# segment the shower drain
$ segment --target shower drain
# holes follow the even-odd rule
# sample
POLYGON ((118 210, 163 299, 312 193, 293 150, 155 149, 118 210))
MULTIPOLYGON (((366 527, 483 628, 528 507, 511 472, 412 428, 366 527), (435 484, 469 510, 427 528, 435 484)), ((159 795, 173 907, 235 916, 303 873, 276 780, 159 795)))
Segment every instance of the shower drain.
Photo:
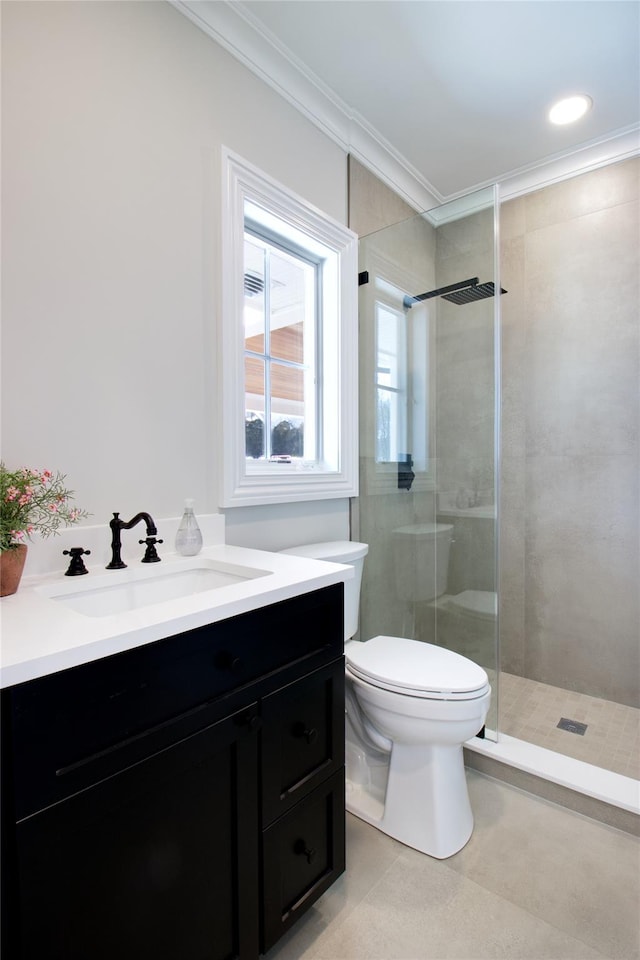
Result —
POLYGON ((557 728, 576 734, 584 736, 588 725, 577 721, 565 718, 560 718, 557 728))

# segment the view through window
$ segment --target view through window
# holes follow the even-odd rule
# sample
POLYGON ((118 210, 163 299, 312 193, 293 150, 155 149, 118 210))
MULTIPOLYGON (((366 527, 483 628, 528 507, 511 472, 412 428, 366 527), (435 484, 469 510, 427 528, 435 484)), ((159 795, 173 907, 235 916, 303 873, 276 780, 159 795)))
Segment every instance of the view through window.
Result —
POLYGON ((244 251, 244 311, 245 419, 245 446, 247 459, 287 462, 301 459, 315 461, 318 457, 317 440, 318 434, 317 423, 319 380, 317 373, 317 306, 321 265, 283 239, 270 236, 245 219, 244 251))

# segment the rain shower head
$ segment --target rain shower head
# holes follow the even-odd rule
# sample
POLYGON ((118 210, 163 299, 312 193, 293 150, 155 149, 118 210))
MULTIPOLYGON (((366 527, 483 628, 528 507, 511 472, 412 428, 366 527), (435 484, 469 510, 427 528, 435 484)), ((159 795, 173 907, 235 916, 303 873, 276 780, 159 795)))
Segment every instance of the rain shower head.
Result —
MULTIPOLYGON (((480 284, 478 276, 457 283, 442 287, 414 297, 405 296, 403 300, 404 307, 408 309, 418 302, 437 297, 441 297, 450 302, 460 305, 495 296, 495 287, 493 282, 480 284)), ((500 288, 501 294, 507 293, 504 289, 500 288)))
MULTIPOLYGON (((470 286, 448 294, 443 294, 442 298, 450 302, 457 304, 463 304, 495 296, 495 289, 493 281, 481 284, 476 283, 470 286)), ((501 294, 508 292, 501 288, 501 294)))

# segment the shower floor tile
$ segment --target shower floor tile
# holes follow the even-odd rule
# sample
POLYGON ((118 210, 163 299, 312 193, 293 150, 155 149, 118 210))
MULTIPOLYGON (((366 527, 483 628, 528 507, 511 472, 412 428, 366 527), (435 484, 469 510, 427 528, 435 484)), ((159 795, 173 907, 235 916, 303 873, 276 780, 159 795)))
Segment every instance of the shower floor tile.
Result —
POLYGON ((499 729, 505 734, 635 779, 640 779, 640 710, 560 688, 506 673, 501 673, 499 692, 499 729), (581 735, 560 729, 556 726, 562 717, 587 725, 587 730, 581 735))

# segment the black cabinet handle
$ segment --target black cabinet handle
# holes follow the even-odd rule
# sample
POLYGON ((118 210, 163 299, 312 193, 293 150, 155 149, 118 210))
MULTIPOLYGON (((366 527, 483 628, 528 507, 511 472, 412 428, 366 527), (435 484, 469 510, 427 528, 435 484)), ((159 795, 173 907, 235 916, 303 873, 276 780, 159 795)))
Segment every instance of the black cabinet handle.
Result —
POLYGON ((238 672, 242 666, 242 659, 228 651, 222 651, 215 656, 215 665, 218 669, 231 671, 232 672, 238 672))
POLYGON ((318 734, 316 728, 307 728, 306 724, 302 722, 298 722, 293 725, 292 732, 293 736, 297 738, 304 738, 307 744, 312 744, 317 740, 318 734))
POLYGON ((258 715, 253 714, 243 717, 242 724, 249 732, 253 733, 257 731, 261 728, 262 724, 262 720, 258 715))
POLYGON ((316 856, 316 849, 308 847, 305 840, 300 838, 294 843, 294 853, 297 855, 304 855, 308 864, 312 863, 316 856))
MULTIPOLYGON (((205 711, 215 701, 209 700, 178 715, 154 725, 139 733, 126 738, 95 753, 56 770, 56 777, 62 777, 75 772, 88 765, 111 756, 122 750, 170 728, 205 711)), ((252 719, 257 721, 257 727, 248 727, 252 731, 261 727, 262 719, 256 715, 246 714, 236 723, 250 723, 252 719)))

